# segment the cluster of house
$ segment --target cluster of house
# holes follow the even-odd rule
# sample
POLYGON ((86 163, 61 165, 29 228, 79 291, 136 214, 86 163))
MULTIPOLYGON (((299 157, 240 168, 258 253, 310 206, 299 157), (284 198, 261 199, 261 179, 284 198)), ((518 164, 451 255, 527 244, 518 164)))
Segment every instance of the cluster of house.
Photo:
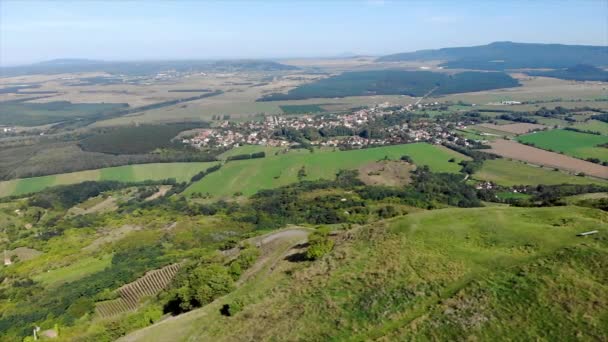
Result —
MULTIPOLYGON (((275 134, 279 129, 297 131, 311 128, 317 130, 337 128, 346 128, 354 132, 364 128, 378 117, 393 114, 397 111, 407 111, 428 106, 433 106, 433 104, 423 104, 400 106, 395 106, 388 103, 384 103, 369 108, 359 109, 350 113, 342 114, 331 114, 305 115, 296 117, 276 116, 266 116, 262 121, 233 122, 224 121, 214 128, 203 129, 199 130, 196 135, 182 140, 183 144, 188 144, 198 148, 209 147, 228 147, 245 144, 275 146, 288 146, 296 143, 286 134, 275 134)), ((383 132, 382 137, 376 137, 372 136, 364 137, 357 135, 337 137, 327 137, 309 142, 313 145, 333 147, 342 146, 358 147, 370 145, 388 145, 411 142, 426 141, 439 144, 447 140, 454 143, 463 140, 460 144, 468 145, 465 139, 460 138, 443 124, 432 122, 420 123, 413 126, 403 123, 388 127, 383 132)))
POLYGON ((6 134, 15 132, 15 128, 14 127, 4 126, 0 126, 0 133, 2 133, 6 134))

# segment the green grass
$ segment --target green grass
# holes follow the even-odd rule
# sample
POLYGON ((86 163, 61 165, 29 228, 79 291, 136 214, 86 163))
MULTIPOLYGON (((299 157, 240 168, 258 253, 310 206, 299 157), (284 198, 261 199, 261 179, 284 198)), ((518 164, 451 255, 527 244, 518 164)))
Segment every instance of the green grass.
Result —
POLYGON ((265 152, 267 156, 273 155, 277 152, 283 149, 279 147, 266 146, 256 145, 244 145, 237 147, 233 148, 219 155, 218 158, 224 160, 228 157, 243 154, 250 154, 258 152, 265 152))
POLYGON ((320 106, 323 104, 312 104, 308 105, 281 105, 280 107, 283 113, 286 114, 297 114, 316 113, 327 112, 320 106))
POLYGON ((532 143, 537 147, 544 149, 560 152, 575 157, 583 159, 590 158, 597 158, 604 161, 608 161, 608 149, 596 146, 600 144, 608 143, 608 137, 599 135, 588 134, 565 130, 550 130, 548 131, 538 132, 519 136, 518 141, 526 143, 532 143))
POLYGON ((57 285, 77 280, 89 275, 103 270, 111 265, 112 254, 107 254, 99 257, 86 257, 70 265, 41 273, 33 277, 35 281, 40 282, 47 286, 52 285, 57 285))
POLYGON ((584 130, 588 130, 592 131, 599 132, 604 135, 608 135, 608 123, 596 120, 588 120, 590 121, 576 123, 573 127, 584 130))
POLYGON ((111 180, 126 182, 137 182, 147 180, 161 180, 169 178, 174 178, 179 182, 189 181, 193 175, 216 164, 216 162, 193 162, 191 163, 158 163, 131 165, 107 168, 54 175, 13 180, 4 182, 0 182, 0 197, 14 195, 18 195, 40 191, 50 186, 72 184, 88 181, 111 180))
POLYGON ((481 170, 473 175, 473 178, 480 180, 491 181, 497 184, 506 186, 519 185, 534 185, 541 184, 550 185, 567 183, 570 184, 589 184, 593 183, 604 184, 608 184, 606 181, 592 178, 570 175, 560 171, 555 171, 550 168, 542 168, 525 164, 522 162, 505 159, 485 160, 481 170))
POLYGON ((296 182, 298 171, 304 166, 307 175, 305 179, 311 180, 322 179, 333 179, 337 171, 341 169, 355 169, 365 164, 379 160, 387 156, 391 159, 398 159, 404 155, 409 155, 417 165, 427 165, 433 170, 439 172, 458 172, 460 167, 457 163, 465 157, 445 148, 424 143, 418 143, 348 151, 341 151, 315 150, 314 154, 304 150, 297 152, 275 155, 270 155, 265 158, 230 162, 224 165, 220 171, 211 174, 191 186, 186 191, 187 195, 195 192, 208 193, 214 196, 224 197, 231 196, 237 192, 241 192, 245 195, 251 195, 260 190, 273 188, 296 182), (447 162, 452 157, 457 158, 455 163, 447 162))
POLYGON ((596 229, 607 235, 605 224, 608 214, 597 210, 575 207, 530 208, 492 207, 472 209, 448 209, 416 213, 352 231, 346 239, 338 239, 334 252, 323 260, 312 263, 290 263, 280 254, 270 270, 255 278, 231 294, 201 309, 140 331, 129 341, 196 340, 228 341, 233 340, 306 340, 355 341, 380 339, 389 341, 416 340, 460 341, 465 340, 498 340, 507 336, 514 340, 562 340, 567 336, 577 335, 582 340, 605 340, 608 336, 608 288, 604 285, 608 275, 608 240, 600 237, 580 238, 575 235, 582 230, 596 229), (244 310, 232 317, 222 317, 219 312, 221 305, 237 298, 245 303, 244 310))
POLYGON ((510 192, 500 192, 496 194, 498 198, 503 199, 523 199, 531 197, 530 195, 526 194, 510 192))

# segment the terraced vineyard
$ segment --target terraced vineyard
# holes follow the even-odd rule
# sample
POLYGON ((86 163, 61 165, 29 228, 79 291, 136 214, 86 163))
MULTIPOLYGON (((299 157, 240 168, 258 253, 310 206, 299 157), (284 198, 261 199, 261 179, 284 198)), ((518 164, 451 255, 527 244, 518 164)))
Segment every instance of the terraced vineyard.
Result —
POLYGON ((181 264, 173 264, 162 268, 148 272, 142 277, 135 281, 120 287, 117 291, 120 297, 116 299, 101 302, 96 305, 96 314, 102 318, 106 318, 114 316, 137 309, 142 298, 155 295, 167 287, 179 269, 181 264))

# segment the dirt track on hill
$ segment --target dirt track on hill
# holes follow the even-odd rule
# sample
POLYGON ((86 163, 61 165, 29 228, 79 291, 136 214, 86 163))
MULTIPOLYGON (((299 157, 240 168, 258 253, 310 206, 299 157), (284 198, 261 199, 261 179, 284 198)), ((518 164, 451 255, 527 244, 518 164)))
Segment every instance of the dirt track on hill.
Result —
POLYGON ((606 179, 608 179, 608 167, 578 159, 557 153, 543 150, 538 148, 525 145, 514 141, 500 139, 489 143, 492 149, 482 150, 481 151, 493 153, 505 157, 528 162, 533 164, 553 167, 576 173, 583 173, 590 176, 606 179))
MULTIPOLYGON (((308 236, 312 230, 307 228, 292 226, 285 229, 249 239, 246 241, 259 247, 262 252, 256 263, 249 268, 241 277, 237 283, 237 286, 241 286, 253 277, 259 275, 263 276, 265 272, 272 272, 275 265, 279 262, 284 261, 285 256, 291 253, 294 247, 307 242, 308 236)), ((220 297, 213 302, 202 307, 179 315, 170 317, 160 321, 150 326, 132 332, 125 336, 123 336, 117 340, 123 342, 150 341, 150 336, 155 336, 154 341, 163 341, 168 340, 149 331, 170 331, 172 341, 185 340, 190 331, 179 330, 175 330, 178 321, 192 323, 187 325, 194 329, 194 322, 196 318, 207 315, 205 308, 224 301, 224 297, 220 297)), ((229 256, 233 256, 232 250, 225 251, 224 255, 229 256)))

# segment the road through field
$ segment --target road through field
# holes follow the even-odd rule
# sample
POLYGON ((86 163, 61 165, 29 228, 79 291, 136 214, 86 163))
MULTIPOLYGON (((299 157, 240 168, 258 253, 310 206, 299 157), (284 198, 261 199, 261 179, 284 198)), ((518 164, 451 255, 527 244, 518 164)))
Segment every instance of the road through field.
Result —
POLYGON ((608 167, 552 152, 547 151, 515 142, 510 140, 499 139, 488 143, 493 148, 485 151, 505 157, 524 161, 538 165, 554 167, 576 173, 583 173, 590 176, 606 179, 608 179, 608 167))

